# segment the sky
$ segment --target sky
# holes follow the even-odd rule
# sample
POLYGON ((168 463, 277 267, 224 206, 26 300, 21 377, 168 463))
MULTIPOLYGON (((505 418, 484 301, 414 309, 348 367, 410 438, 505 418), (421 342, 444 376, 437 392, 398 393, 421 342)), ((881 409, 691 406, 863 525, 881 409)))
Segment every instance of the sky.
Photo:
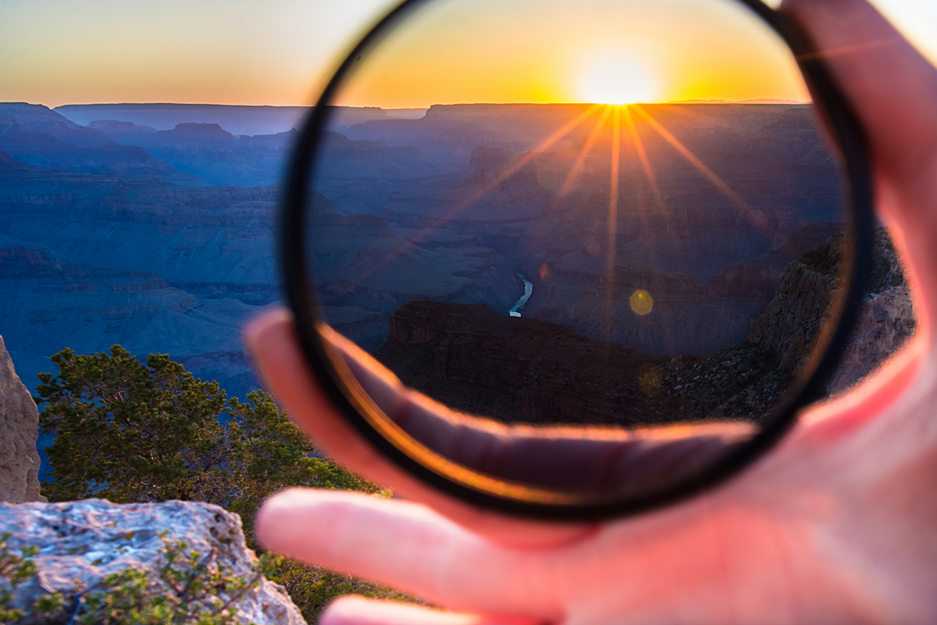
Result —
MULTIPOLYGON (((728 1, 671 0, 435 0, 379 44, 361 63, 340 94, 340 104, 404 107, 456 102, 620 102, 666 100, 800 100, 806 96, 784 46, 747 14, 728 1)), ((166 0, 0 0, 0 100, 55 104, 97 102, 182 102, 291 105, 311 104, 349 46, 396 0, 166 0)), ((879 0, 875 3, 933 59, 937 62, 937 3, 932 0, 879 0)))

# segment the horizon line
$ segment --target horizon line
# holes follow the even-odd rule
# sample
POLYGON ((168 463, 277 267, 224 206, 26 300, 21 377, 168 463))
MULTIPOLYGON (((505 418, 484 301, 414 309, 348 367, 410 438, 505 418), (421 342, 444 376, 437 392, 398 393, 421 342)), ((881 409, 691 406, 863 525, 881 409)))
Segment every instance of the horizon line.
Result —
MULTIPOLYGON (((672 105, 786 105, 793 106, 814 104, 808 100, 766 99, 687 99, 685 100, 665 100, 617 104, 604 102, 569 101, 547 102, 532 102, 528 101, 506 102, 489 101, 436 103, 427 105, 401 105, 387 106, 376 104, 331 104, 330 106, 347 109, 375 109, 391 111, 398 110, 428 110, 435 107, 482 106, 629 106, 642 105, 649 106, 672 105)), ((317 104, 267 104, 199 102, 142 101, 65 103, 56 105, 49 105, 41 102, 19 101, 0 101, 0 105, 17 104, 27 104, 44 106, 51 110, 67 107, 96 106, 168 106, 232 108, 302 109, 313 109, 317 104)))

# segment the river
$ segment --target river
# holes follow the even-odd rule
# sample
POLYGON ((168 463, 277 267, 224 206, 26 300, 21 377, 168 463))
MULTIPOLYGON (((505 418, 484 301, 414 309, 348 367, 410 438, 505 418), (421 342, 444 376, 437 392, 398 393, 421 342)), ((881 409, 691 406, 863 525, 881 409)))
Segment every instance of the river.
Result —
POLYGON ((533 283, 520 273, 515 275, 523 282, 524 288, 523 293, 508 313, 510 317, 522 317, 522 311, 523 309, 530 299, 533 293, 533 283))

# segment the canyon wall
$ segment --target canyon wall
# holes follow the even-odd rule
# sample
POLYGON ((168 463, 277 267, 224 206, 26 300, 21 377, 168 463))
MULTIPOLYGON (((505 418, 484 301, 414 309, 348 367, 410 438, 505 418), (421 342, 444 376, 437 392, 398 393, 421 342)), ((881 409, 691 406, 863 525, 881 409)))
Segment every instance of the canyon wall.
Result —
POLYGON ((40 461, 36 446, 38 426, 38 415, 36 406, 29 392, 16 373, 12 360, 7 352, 3 337, 0 337, 0 433, 0 500, 14 503, 40 500, 38 476, 40 461))

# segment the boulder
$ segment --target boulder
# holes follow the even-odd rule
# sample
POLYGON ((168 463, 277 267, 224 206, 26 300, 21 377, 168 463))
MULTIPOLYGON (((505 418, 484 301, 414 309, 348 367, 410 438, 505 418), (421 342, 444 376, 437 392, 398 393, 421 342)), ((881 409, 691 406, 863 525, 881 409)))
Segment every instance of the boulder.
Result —
POLYGON ((38 412, 31 395, 16 373, 11 357, 7 351, 2 337, 0 337, 0 433, 0 501, 16 503, 41 500, 38 478, 40 459, 36 448, 38 429, 38 412))
POLYGON ((305 625, 305 621, 282 587, 259 575, 257 557, 246 545, 239 516, 211 504, 175 501, 161 503, 116 505, 104 500, 91 499, 64 503, 0 504, 0 537, 7 535, 4 551, 15 556, 34 548, 35 573, 14 587, 0 571, 0 596, 12 589, 12 606, 25 614, 16 625, 56 625, 77 622, 110 587, 113 575, 132 570, 146 574, 148 596, 180 599, 195 623, 197 614, 227 605, 238 623, 261 625, 305 625), (203 592, 190 592, 192 571, 208 580, 224 576, 249 582, 245 589, 234 591, 213 581, 203 592), (61 607, 43 615, 37 607, 36 599, 58 596, 61 607), (165 575, 171 546, 181 547, 183 555, 171 564, 178 573, 175 577, 165 575))

